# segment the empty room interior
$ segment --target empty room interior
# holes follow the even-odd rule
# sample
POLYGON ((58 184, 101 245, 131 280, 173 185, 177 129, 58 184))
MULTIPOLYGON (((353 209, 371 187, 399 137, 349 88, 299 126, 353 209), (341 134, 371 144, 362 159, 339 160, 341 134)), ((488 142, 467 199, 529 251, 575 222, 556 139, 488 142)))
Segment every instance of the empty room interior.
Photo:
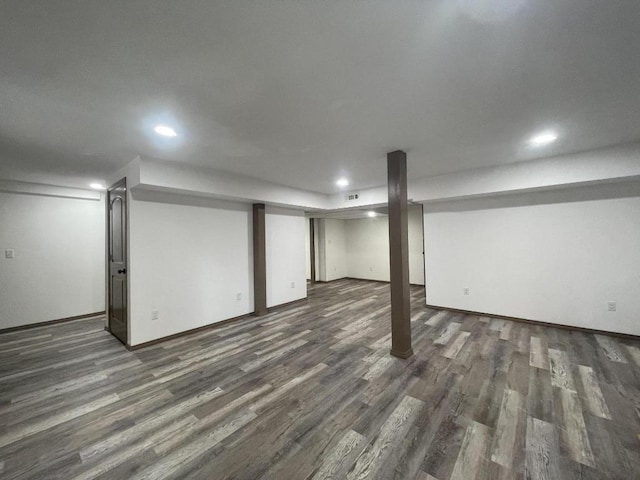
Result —
POLYGON ((118 1, 0 1, 0 479, 187 479, 628 480, 640 478, 640 2, 634 0, 612 2, 511 0, 339 1, 292 0, 180 2, 160 0, 118 1))

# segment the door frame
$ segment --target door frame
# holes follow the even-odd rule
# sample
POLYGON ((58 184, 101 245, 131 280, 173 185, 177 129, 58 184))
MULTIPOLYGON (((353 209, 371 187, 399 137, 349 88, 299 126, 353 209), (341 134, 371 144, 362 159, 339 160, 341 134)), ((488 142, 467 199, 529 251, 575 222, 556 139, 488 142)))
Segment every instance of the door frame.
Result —
MULTIPOLYGON (((129 191, 127 187, 127 178, 123 177, 108 187, 105 193, 105 301, 106 321, 105 330, 111 333, 110 324, 111 317, 110 312, 111 285, 110 278, 110 200, 110 191, 119 186, 124 186, 125 190, 125 248, 126 254, 125 263, 125 267, 127 271, 126 293, 127 309, 127 340, 125 345, 128 349, 130 345, 131 330, 130 313, 130 286, 129 275, 130 269, 129 260, 130 256, 129 227, 129 208, 130 198, 129 191)), ((119 340, 115 335, 112 335, 119 340)))
POLYGON ((310 252, 310 283, 315 285, 316 281, 316 266, 315 243, 315 218, 309 218, 309 236, 310 240, 309 244, 310 252))

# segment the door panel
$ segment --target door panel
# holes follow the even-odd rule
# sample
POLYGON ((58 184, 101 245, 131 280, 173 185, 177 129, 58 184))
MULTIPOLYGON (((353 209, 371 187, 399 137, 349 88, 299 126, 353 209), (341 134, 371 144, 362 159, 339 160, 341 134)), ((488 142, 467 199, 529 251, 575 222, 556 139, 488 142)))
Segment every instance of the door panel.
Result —
POLYGON ((109 256, 108 260, 109 266, 109 331, 126 345, 128 342, 128 336, 127 291, 128 287, 127 276, 127 247, 126 243, 127 225, 126 190, 126 181, 122 180, 108 190, 108 224, 109 256))

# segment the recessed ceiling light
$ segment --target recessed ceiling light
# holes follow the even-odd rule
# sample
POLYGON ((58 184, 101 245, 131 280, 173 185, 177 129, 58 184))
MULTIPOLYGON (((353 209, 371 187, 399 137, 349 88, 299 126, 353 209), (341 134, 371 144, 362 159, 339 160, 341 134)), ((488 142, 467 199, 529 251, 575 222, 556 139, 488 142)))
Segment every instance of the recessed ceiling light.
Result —
POLYGON ((547 145, 557 140, 558 136, 556 132, 550 130, 548 131, 541 132, 530 138, 529 143, 532 147, 539 147, 547 145))
POLYGON ((349 180, 345 178, 341 178, 336 181, 336 185, 340 187, 345 187, 349 185, 349 180))
POLYGON ((158 125, 154 127, 154 131, 159 135, 167 137, 176 137, 177 135, 176 131, 171 127, 164 125, 158 125))
POLYGON ((371 218, 378 216, 377 215, 375 211, 368 211, 367 213, 368 217, 372 217, 371 218))
POLYGON ((91 183, 90 186, 92 189, 103 190, 105 189, 104 185, 103 185, 99 183, 91 183))

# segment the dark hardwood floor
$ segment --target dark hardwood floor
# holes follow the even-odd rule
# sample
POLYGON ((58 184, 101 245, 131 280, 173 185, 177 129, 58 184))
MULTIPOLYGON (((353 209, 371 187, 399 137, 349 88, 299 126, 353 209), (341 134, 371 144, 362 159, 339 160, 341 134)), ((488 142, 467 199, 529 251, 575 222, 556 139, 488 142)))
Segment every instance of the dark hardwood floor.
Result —
POLYGON ((260 318, 252 318, 131 352, 104 331, 102 319, 79 321, 0 335, 0 477, 4 479, 45 478, 74 479, 161 479, 165 478, 236 479, 474 479, 640 479, 640 343, 611 337, 426 309, 422 289, 412 289, 414 354, 408 361, 390 357, 388 285, 373 282, 346 280, 310 287, 309 301, 260 318))

